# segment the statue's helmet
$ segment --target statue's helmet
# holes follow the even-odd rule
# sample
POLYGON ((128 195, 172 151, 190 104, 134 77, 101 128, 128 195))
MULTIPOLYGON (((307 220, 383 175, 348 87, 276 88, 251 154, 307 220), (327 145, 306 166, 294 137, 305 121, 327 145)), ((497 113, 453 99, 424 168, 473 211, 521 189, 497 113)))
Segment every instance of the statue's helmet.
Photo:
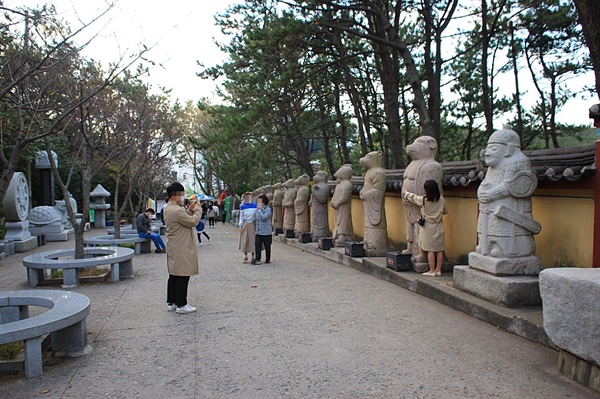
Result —
POLYGON ((501 144, 506 145, 509 147, 520 148, 520 138, 518 134, 506 125, 503 129, 495 131, 490 137, 487 144, 501 144))

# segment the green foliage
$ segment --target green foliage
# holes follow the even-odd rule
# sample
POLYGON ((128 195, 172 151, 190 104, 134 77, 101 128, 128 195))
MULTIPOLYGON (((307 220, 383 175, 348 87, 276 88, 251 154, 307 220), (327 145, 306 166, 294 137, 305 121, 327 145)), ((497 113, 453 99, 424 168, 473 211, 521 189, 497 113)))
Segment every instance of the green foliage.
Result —
POLYGON ((24 348, 24 343, 25 342, 21 341, 14 342, 5 344, 0 344, 0 360, 14 360, 18 354, 23 352, 24 348))

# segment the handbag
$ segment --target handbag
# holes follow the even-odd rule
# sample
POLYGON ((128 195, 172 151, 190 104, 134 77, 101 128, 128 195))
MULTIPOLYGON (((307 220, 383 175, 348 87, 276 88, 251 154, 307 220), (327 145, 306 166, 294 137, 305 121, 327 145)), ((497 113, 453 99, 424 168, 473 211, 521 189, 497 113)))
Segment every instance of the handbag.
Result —
MULTIPOLYGON (((421 212, 419 220, 417 222, 420 226, 424 226, 425 224, 425 219, 422 214, 421 212)), ((425 198, 423 198, 423 206, 425 206, 425 198)))

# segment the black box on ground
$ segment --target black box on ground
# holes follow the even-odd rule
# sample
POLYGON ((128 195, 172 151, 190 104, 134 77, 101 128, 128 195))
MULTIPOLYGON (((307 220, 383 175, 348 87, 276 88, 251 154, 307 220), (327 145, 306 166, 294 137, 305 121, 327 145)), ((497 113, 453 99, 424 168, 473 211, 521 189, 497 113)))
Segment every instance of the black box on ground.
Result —
POLYGON ((318 241, 318 248, 322 250, 330 250, 333 246, 333 239, 331 238, 320 238, 318 241))
POLYGON ((310 243, 312 242, 312 238, 310 233, 300 233, 299 242, 304 243, 310 243))
POLYGON ((386 254, 386 266, 396 271, 408 271, 413 269, 412 259, 412 254, 403 254, 399 251, 387 251, 386 254))
POLYGON ((295 238, 295 233, 293 229, 286 229, 285 232, 285 238, 295 238))
POLYGON ((278 236, 279 234, 283 234, 284 232, 285 231, 281 228, 276 228, 275 231, 275 235, 278 236))
POLYGON ((345 244, 345 254, 352 257, 363 257, 364 255, 364 250, 363 243, 359 243, 352 241, 346 241, 345 244))

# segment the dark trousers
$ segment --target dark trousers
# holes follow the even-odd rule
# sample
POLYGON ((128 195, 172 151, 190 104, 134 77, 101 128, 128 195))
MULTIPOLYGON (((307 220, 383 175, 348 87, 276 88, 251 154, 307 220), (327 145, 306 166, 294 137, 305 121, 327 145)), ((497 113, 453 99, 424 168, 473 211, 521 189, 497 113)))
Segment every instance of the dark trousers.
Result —
POLYGON ((187 305, 187 298, 188 284, 191 276, 178 276, 169 274, 168 282, 167 287, 167 303, 171 304, 175 304, 177 307, 181 307, 187 305))
POLYGON ((271 257, 271 253, 272 235, 255 235, 255 260, 260 262, 261 254, 261 249, 264 244, 266 259, 265 257, 265 261, 270 261, 271 257))
POLYGON ((209 220, 209 227, 215 226, 215 217, 209 217, 208 222, 209 220))
POLYGON ((197 235, 199 243, 202 243, 201 235, 203 234, 205 236, 210 240, 210 239, 209 235, 205 232, 197 232, 197 235))

